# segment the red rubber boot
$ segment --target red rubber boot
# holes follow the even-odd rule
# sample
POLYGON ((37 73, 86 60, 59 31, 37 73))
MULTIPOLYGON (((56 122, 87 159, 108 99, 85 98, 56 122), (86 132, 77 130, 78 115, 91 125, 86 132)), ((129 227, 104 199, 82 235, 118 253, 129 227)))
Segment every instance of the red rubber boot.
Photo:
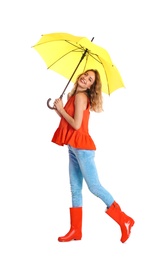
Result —
POLYGON ((58 238, 58 241, 61 242, 68 242, 72 240, 81 240, 82 236, 82 207, 77 207, 79 208, 70 208, 70 229, 68 233, 64 236, 58 238))
POLYGON ((128 216, 123 212, 121 210, 120 206, 114 200, 114 202, 110 207, 110 208, 106 210, 106 212, 112 219, 118 223, 121 229, 121 230, 122 235, 120 240, 123 244, 128 239, 130 235, 131 229, 135 222, 132 218, 128 216))

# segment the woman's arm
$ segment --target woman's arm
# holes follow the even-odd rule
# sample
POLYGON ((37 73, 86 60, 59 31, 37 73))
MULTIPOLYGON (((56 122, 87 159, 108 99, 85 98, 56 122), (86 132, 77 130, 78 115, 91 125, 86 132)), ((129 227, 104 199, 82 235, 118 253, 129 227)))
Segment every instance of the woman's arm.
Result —
POLYGON ((78 130, 81 126, 82 121, 83 117, 83 113, 86 108, 87 108, 87 104, 88 100, 86 95, 83 93, 77 93, 75 97, 75 108, 74 117, 72 117, 67 113, 63 107, 63 104, 61 99, 59 99, 55 101, 55 105, 58 111, 62 117, 64 117, 67 122, 76 130, 78 130))

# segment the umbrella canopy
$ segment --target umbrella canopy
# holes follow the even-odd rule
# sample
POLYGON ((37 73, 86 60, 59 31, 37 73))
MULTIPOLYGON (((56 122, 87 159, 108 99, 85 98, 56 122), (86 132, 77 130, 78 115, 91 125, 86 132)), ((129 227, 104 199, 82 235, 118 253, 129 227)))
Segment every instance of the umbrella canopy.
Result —
POLYGON ((63 76, 69 80, 61 96, 62 97, 70 81, 74 83, 78 75, 89 69, 95 69, 99 71, 102 83, 102 92, 103 92, 109 95, 114 91, 124 86, 123 81, 119 72, 115 65, 113 64, 109 54, 105 49, 97 45, 92 42, 94 38, 90 41, 88 38, 75 36, 67 33, 53 33, 49 34, 42 35, 40 39, 33 47, 40 55, 43 59, 47 66, 47 68, 52 70, 63 76))

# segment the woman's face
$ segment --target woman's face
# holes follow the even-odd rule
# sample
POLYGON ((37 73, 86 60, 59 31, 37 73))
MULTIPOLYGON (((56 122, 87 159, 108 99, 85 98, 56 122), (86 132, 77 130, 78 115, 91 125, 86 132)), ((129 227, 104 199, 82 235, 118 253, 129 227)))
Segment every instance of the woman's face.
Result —
POLYGON ((84 91, 88 89, 90 89, 90 88, 95 81, 95 73, 93 71, 90 71, 83 73, 79 78, 78 80, 77 91, 84 91))

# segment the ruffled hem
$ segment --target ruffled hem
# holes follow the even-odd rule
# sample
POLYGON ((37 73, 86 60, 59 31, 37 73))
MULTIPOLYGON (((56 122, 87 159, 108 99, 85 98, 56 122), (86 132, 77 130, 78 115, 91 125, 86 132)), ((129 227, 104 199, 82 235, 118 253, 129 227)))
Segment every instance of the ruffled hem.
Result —
POLYGON ((61 128, 57 128, 57 129, 55 132, 51 141, 61 146, 66 145, 70 145, 75 148, 81 149, 92 150, 96 150, 96 147, 90 135, 86 133, 81 132, 71 129, 61 128))

